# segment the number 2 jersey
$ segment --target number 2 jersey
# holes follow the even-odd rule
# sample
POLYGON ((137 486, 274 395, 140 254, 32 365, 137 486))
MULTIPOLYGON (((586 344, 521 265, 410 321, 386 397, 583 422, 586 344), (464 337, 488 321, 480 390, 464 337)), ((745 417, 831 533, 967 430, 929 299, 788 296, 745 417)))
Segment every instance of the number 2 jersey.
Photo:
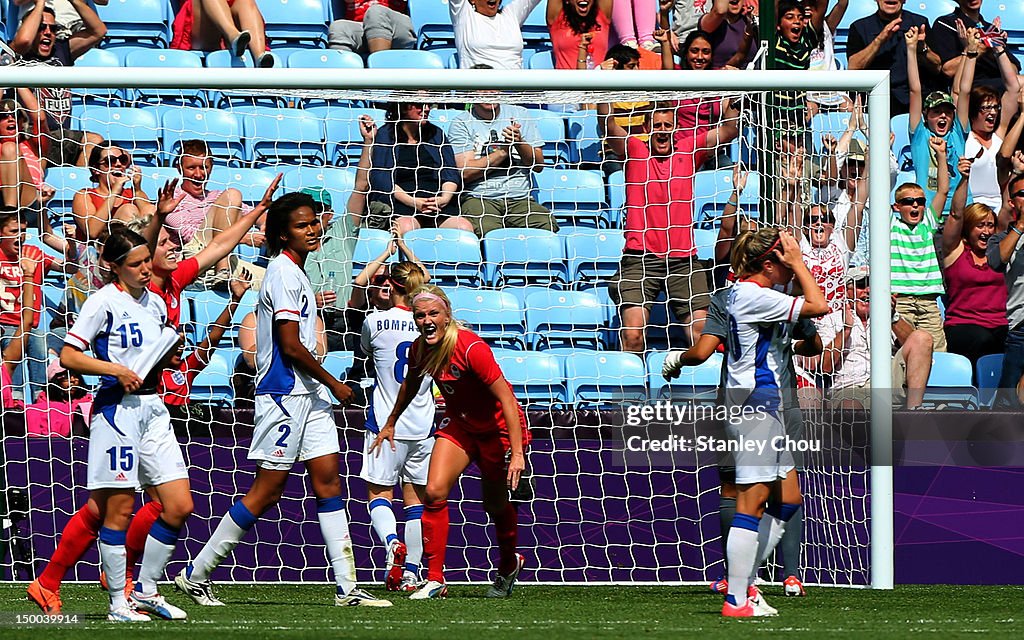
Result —
MULTIPOLYGON (((365 320, 362 328, 361 343, 363 351, 373 362, 376 371, 372 397, 365 425, 370 432, 377 433, 387 420, 395 405, 401 384, 406 378, 411 347, 420 334, 415 325, 412 312, 407 307, 396 307, 388 310, 372 312, 365 320)), ((435 411, 431 377, 427 376, 412 400, 397 422, 395 430, 395 438, 403 440, 419 440, 429 437, 433 430, 435 411)))
POLYGON ((316 347, 316 305, 310 281, 301 267, 287 253, 281 253, 270 261, 260 291, 257 304, 257 325, 256 329, 257 349, 256 358, 257 376, 255 393, 282 396, 320 393, 322 384, 300 370, 281 352, 276 324, 280 320, 297 321, 300 341, 312 355, 316 347))

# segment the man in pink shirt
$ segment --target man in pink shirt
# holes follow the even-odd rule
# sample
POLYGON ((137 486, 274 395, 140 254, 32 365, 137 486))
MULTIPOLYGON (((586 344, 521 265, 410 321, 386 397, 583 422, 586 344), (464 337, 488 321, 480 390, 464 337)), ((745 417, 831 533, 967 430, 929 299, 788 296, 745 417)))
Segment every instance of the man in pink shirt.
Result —
POLYGON ((701 332, 709 300, 706 268, 697 258, 693 228, 694 177, 698 168, 720 145, 727 144, 738 135, 738 111, 730 102, 718 127, 689 137, 677 128, 675 107, 656 106, 647 116, 648 142, 629 134, 610 117, 606 119, 607 144, 617 156, 625 158, 625 248, 618 273, 614 277, 609 290, 612 300, 619 306, 622 324, 621 339, 623 350, 637 352, 645 351, 645 331, 652 305, 662 290, 667 294, 670 309, 678 322, 685 323, 691 344, 695 344, 701 332))
MULTIPOLYGON (((165 223, 174 241, 181 247, 183 260, 196 255, 216 237, 227 229, 243 214, 251 210, 243 201, 239 190, 232 188, 224 190, 208 190, 206 185, 213 167, 213 159, 207 144, 202 140, 188 140, 183 142, 176 166, 183 178, 173 197, 181 200, 166 217, 165 223)), ((226 285, 232 271, 229 255, 217 262, 215 275, 205 280, 206 286, 226 285)), ((242 244, 258 247, 263 243, 263 232, 252 232, 242 239, 242 244)), ((263 219, 256 221, 257 226, 263 224, 263 219)))

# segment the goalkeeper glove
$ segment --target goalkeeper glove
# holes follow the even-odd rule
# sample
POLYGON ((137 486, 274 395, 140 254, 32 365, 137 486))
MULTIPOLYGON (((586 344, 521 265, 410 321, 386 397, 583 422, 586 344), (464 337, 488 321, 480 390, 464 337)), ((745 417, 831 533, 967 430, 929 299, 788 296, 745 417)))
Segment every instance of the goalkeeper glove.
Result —
POLYGON ((677 351, 670 351, 663 362, 662 375, 667 380, 671 380, 678 377, 683 365, 682 362, 684 351, 677 351))

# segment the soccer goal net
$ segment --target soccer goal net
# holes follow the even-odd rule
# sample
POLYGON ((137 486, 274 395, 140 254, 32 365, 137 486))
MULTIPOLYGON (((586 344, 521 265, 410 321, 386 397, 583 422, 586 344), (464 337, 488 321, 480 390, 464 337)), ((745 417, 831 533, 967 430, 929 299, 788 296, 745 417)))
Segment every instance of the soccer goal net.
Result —
MULTIPOLYGON (((211 243, 224 226, 203 215, 212 207, 242 210, 257 203, 279 173, 277 195, 308 188, 334 214, 325 231, 331 241, 307 269, 317 293, 332 293, 322 312, 326 333, 324 365, 362 390, 361 404, 337 409, 343 482, 362 582, 381 577, 385 556, 369 525, 366 484, 359 477, 367 396, 375 372, 359 364, 359 316, 351 305, 382 304, 380 272, 398 259, 420 260, 452 300, 454 315, 487 339, 527 413, 534 436, 529 455, 532 495, 519 495, 520 549, 528 558, 526 580, 553 583, 697 582, 722 574, 718 471, 708 462, 670 464, 623 455, 629 406, 669 402, 676 408, 713 405, 719 381, 720 353, 669 386, 660 373, 667 350, 685 348, 701 328, 702 298, 729 286, 728 251, 737 232, 758 226, 788 227, 810 243, 812 215, 833 216, 837 234, 853 221, 833 205, 846 194, 850 163, 867 164, 872 216, 872 299, 888 300, 887 219, 890 189, 887 79, 881 73, 659 72, 340 71, 213 69, 68 69, 0 68, 4 86, 28 87, 49 118, 18 104, 19 132, 4 130, 3 202, 20 208, 26 232, 15 222, 3 228, 3 336, 17 330, 22 290, 15 267, 34 260, 40 289, 38 323, 17 359, 6 360, 3 418, 4 579, 29 580, 54 550, 66 521, 85 501, 88 399, 71 402, 49 384, 52 363, 81 301, 99 285, 95 248, 107 217, 130 218, 151 212, 165 181, 183 178, 182 156, 195 156, 198 139, 210 150, 211 170, 186 169, 195 196, 189 210, 168 215, 168 231, 187 257, 211 243), (403 237, 392 253, 395 220, 403 237), (808 104, 806 92, 831 96, 808 104)), ((802 475, 805 512, 798 570, 804 582, 837 585, 892 584, 891 479, 883 465, 872 465, 867 441, 886 441, 891 415, 833 411, 807 362, 803 419, 808 437, 823 439, 828 453, 807 452, 802 475)), ((256 307, 253 291, 246 293, 207 367, 196 377, 175 425, 188 464, 195 506, 169 573, 196 554, 227 509, 252 484, 255 467, 246 457, 254 419, 244 317, 256 307)), ((327 581, 328 572, 309 482, 298 466, 281 500, 212 576, 215 581, 327 581)), ((447 563, 450 580, 484 581, 493 567, 492 545, 475 466, 469 469, 449 499, 452 522, 447 563)), ((229 297, 215 269, 180 296, 181 320, 189 351, 206 338, 229 297)), ((256 275, 264 262, 256 229, 232 254, 256 275)), ((97 579, 97 555, 91 550, 68 578, 97 579)), ((888 348, 872 353, 874 379, 887 387, 888 348)), ((779 580, 777 559, 764 577, 779 580)), ((836 273, 815 273, 834 287, 836 273)))

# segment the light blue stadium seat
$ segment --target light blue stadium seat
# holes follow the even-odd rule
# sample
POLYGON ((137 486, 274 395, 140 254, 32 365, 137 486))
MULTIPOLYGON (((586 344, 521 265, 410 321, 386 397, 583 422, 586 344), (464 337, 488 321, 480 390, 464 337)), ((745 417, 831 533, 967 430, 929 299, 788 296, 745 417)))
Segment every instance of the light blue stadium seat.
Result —
POLYGON ((618 347, 621 324, 617 306, 611 299, 607 282, 597 284, 581 289, 592 294, 597 298, 604 314, 605 324, 601 331, 601 340, 609 350, 618 347))
POLYGON ((284 169, 281 187, 285 192, 296 191, 308 187, 324 187, 331 196, 333 210, 340 212, 345 211, 346 205, 354 187, 355 175, 355 169, 326 166, 318 167, 310 166, 299 166, 284 169))
POLYGON ((608 175, 607 182, 609 209, 605 217, 607 220, 607 226, 614 228, 622 228, 622 223, 624 219, 625 193, 625 178, 624 171, 620 170, 608 175))
POLYGON ((324 358, 322 365, 333 377, 340 379, 345 379, 354 362, 354 354, 350 351, 333 351, 327 353, 324 358))
POLYGON ((602 153, 603 139, 598 130, 598 119, 597 112, 592 110, 585 110, 572 113, 566 116, 571 162, 577 163, 600 164, 603 158, 602 153))
MULTIPOLYGON (((717 223, 734 190, 732 169, 721 169, 710 171, 699 171, 694 177, 694 220, 705 228, 709 228, 717 223)), ((759 214, 760 182, 760 173, 751 171, 748 175, 747 184, 739 199, 740 209, 746 215, 756 218, 759 214)))
POLYGON ((432 49, 430 49, 446 60, 446 68, 451 69, 456 69, 460 68, 459 56, 457 50, 448 47, 432 49))
POLYGON ((213 353, 208 364, 196 377, 191 387, 190 400, 194 402, 206 403, 218 405, 230 405, 233 400, 233 389, 231 385, 231 377, 234 370, 234 360, 228 361, 229 356, 218 350, 213 353))
POLYGON ((546 17, 547 3, 541 3, 537 4, 520 27, 525 45, 535 44, 539 43, 546 46, 550 46, 551 41, 549 28, 547 24, 546 17))
POLYGON ((892 133, 894 134, 894 141, 892 145, 892 149, 897 158, 898 164, 902 170, 908 170, 913 168, 910 149, 909 114, 900 114, 892 118, 890 124, 892 133))
POLYGON ((214 109, 172 109, 164 112, 162 121, 164 133, 164 163, 169 165, 177 155, 182 141, 193 139, 204 139, 213 153, 215 164, 226 164, 230 166, 239 166, 244 162, 245 152, 242 140, 243 133, 241 124, 231 113, 214 109))
MULTIPOLYGON (((824 136, 830 135, 838 140, 848 128, 850 119, 852 114, 849 112, 823 112, 815 115, 811 120, 812 142, 814 150, 819 153, 822 151, 822 144, 824 136)), ((863 141, 863 135, 858 137, 863 141)))
POLYGON ((979 394, 979 400, 982 406, 991 407, 994 402, 1001 375, 1004 358, 1004 354, 991 354, 980 357, 976 362, 975 369, 979 394))
POLYGON ((107 30, 104 42, 108 45, 120 43, 157 48, 168 48, 171 38, 171 19, 169 3, 165 0, 109 0, 108 4, 94 7, 106 26, 107 30))
POLYGON ((324 140, 325 132, 322 121, 305 110, 256 106, 238 106, 231 111, 242 120, 248 160, 257 165, 298 164, 326 165, 324 140))
POLYGON ((54 198, 48 204, 49 208, 65 217, 70 217, 74 195, 79 190, 95 186, 91 179, 91 174, 89 168, 61 166, 56 166, 48 169, 46 175, 46 183, 52 186, 55 190, 54 198))
POLYGON ((431 51, 415 50, 393 49, 375 52, 370 54, 367 59, 367 68, 374 69, 446 69, 446 59, 431 51))
POLYGON ((366 114, 371 116, 379 127, 385 123, 385 110, 366 107, 329 106, 307 107, 304 111, 324 121, 327 144, 327 159, 329 163, 343 166, 350 165, 355 166, 358 162, 363 144, 358 121, 359 115, 366 114))
POLYGON ((972 367, 969 359, 959 354, 940 352, 934 352, 933 357, 932 367, 924 397, 924 405, 932 407, 943 405, 948 406, 952 405, 963 409, 977 409, 979 405, 979 392, 972 384, 972 367))
POLYGON ((480 269, 483 260, 479 240, 473 232, 457 229, 438 228, 434 229, 423 228, 407 232, 403 238, 409 248, 429 270, 432 280, 441 285, 465 285, 470 286, 482 284, 480 269))
POLYGON ((693 231, 695 245, 697 249, 699 259, 704 260, 709 260, 714 258, 714 252, 719 232, 719 228, 712 228, 708 229, 702 228, 694 228, 693 231))
POLYGON ((526 301, 525 312, 527 331, 527 344, 533 350, 541 350, 546 348, 563 346, 584 347, 599 349, 602 345, 599 332, 605 325, 605 311, 596 296, 588 292, 547 290, 529 294, 526 301))
POLYGON ((455 117, 460 114, 465 113, 465 109, 437 108, 433 108, 430 112, 428 117, 429 121, 440 128, 447 134, 450 126, 455 117))
POLYGON ((527 65, 527 69, 554 69, 553 51, 549 50, 537 51, 529 58, 527 65))
MULTIPOLYGON (((252 90, 243 91, 239 90, 222 92, 211 89, 208 93, 208 101, 211 106, 222 108, 232 105, 255 105, 273 107, 286 107, 288 100, 284 95, 268 94, 262 94, 258 91, 252 90)), ((240 57, 236 57, 226 50, 219 50, 207 54, 205 61, 206 66, 210 68, 254 68, 255 64, 251 54, 247 51, 240 57)), ((273 57, 274 63, 272 68, 284 68, 285 61, 274 53, 273 57)))
POLYGON ((327 46, 327 31, 328 11, 323 0, 263 0, 259 3, 266 25, 266 35, 272 46, 279 46, 286 43, 290 45, 301 45, 314 48, 322 48, 327 46))
MULTIPOLYGON (((106 106, 118 106, 124 96, 121 90, 113 88, 74 88, 73 93, 73 100, 86 104, 92 104, 106 106)), ((120 58, 112 51, 95 48, 88 51, 75 61, 75 65, 81 67, 100 67, 121 68, 120 58)))
POLYGON ((607 209, 605 202, 605 186, 603 176, 599 170, 589 170, 547 168, 540 172, 533 174, 536 187, 535 200, 551 210, 559 224, 598 227, 604 213, 607 209))
POLYGON ((908 0, 904 7, 907 10, 925 16, 928 20, 930 25, 934 24, 935 20, 940 17, 951 13, 957 8, 957 4, 952 0, 908 0))
MULTIPOLYGON (((188 68, 195 69, 202 68, 203 63, 199 55, 190 51, 176 50, 130 49, 123 58, 125 67, 188 68)), ((198 107, 206 107, 207 97, 205 91, 198 89, 181 89, 137 88, 130 91, 129 99, 139 102, 148 102, 184 105, 198 107)))
MULTIPOLYGON (((226 295, 213 291, 201 291, 189 294, 192 306, 193 319, 196 326, 195 338, 198 343, 204 339, 220 314, 228 305, 229 299, 226 295)), ((258 292, 250 290, 244 295, 232 317, 231 325, 226 328, 220 344, 229 344, 237 338, 238 328, 243 318, 250 312, 255 311, 258 296, 258 292)))
POLYGON ((289 54, 286 60, 286 67, 291 68, 312 68, 325 70, 334 69, 355 69, 364 68, 362 58, 355 52, 335 50, 317 50, 307 49, 305 50, 297 50, 289 54))
POLYGON ((577 406, 599 406, 620 405, 624 402, 643 402, 647 396, 646 374, 643 362, 639 356, 633 353, 611 351, 593 352, 579 350, 565 358, 565 371, 568 388, 569 400, 577 406))
MULTIPOLYGON (((845 45, 848 35, 849 29, 853 22, 861 18, 871 15, 877 11, 878 7, 875 0, 850 0, 848 7, 843 17, 838 26, 836 37, 837 41, 845 45)), ((911 3, 907 3, 906 9, 917 13, 917 11, 911 7, 911 3)))
POLYGON ((110 108, 95 106, 88 106, 80 112, 79 123, 83 130, 95 132, 114 144, 130 152, 136 165, 145 166, 154 166, 159 163, 161 149, 159 124, 154 113, 148 110, 129 108, 110 108))
POLYGON ((537 130, 540 139, 543 143, 543 148, 546 166, 558 166, 567 164, 570 160, 570 149, 566 139, 566 124, 564 118, 560 115, 544 109, 529 109, 527 117, 532 121, 537 130))
POLYGON ((422 49, 432 49, 436 47, 453 46, 455 41, 454 29, 449 11, 449 4, 447 0, 410 0, 408 4, 410 18, 418 40, 418 47, 422 49))
POLYGON ((622 230, 612 229, 594 229, 575 227, 562 227, 559 231, 565 242, 565 249, 571 282, 574 288, 583 288, 582 285, 597 281, 606 281, 617 272, 624 248, 624 236, 622 230))
POLYGON ((517 399, 524 408, 546 409, 567 404, 567 393, 561 358, 546 352, 513 351, 504 349, 494 349, 494 356, 506 380, 511 384, 517 399))
POLYGON ((695 367, 683 367, 679 376, 670 382, 665 380, 661 372, 668 351, 649 352, 647 356, 648 385, 651 399, 670 399, 677 402, 688 402, 700 404, 713 404, 717 402, 719 389, 721 385, 721 375, 723 355, 719 353, 713 353, 707 361, 695 367))
MULTIPOLYGON (((383 230, 364 228, 359 229, 353 256, 353 272, 358 273, 368 264, 381 255, 386 249, 391 238, 391 234, 383 230)), ((395 262, 397 253, 388 258, 388 262, 395 262)))
POLYGON ((212 189, 223 190, 230 188, 238 189, 242 196, 242 200, 248 204, 253 205, 259 202, 277 174, 272 169, 247 168, 215 166, 209 175, 208 188, 212 189))
POLYGON ((538 292, 546 292, 552 290, 556 290, 560 291, 562 289, 553 289, 545 285, 517 285, 513 286, 503 286, 500 291, 511 295, 515 297, 521 309, 525 310, 529 295, 538 292))
POLYGON ((484 267, 484 280, 499 288, 504 284, 539 284, 558 283, 567 284, 569 280, 562 240, 554 232, 538 229, 497 229, 487 233, 482 242, 483 253, 486 261, 484 267))
POLYGON ((490 290, 464 287, 446 287, 445 291, 451 303, 453 312, 457 319, 467 323, 472 330, 484 340, 493 346, 519 350, 525 349, 525 321, 522 305, 513 294, 505 291, 490 290))
POLYGON ((166 182, 179 178, 179 185, 181 176, 177 169, 173 167, 139 167, 142 174, 142 180, 141 185, 142 189, 150 198, 154 199, 158 198, 159 190, 166 182))

